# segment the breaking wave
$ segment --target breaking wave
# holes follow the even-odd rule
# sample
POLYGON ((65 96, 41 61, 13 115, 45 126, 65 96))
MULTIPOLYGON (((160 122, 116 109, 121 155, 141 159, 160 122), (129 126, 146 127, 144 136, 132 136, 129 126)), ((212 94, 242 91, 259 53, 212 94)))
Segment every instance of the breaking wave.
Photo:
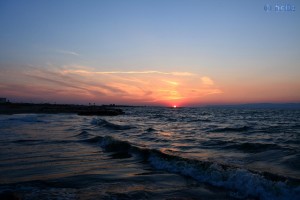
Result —
POLYGON ((300 180, 265 172, 254 171, 237 167, 211 162, 183 158, 177 155, 170 155, 154 149, 149 149, 143 148, 133 145, 126 141, 117 140, 109 136, 97 136, 86 141, 93 143, 97 142, 105 151, 114 153, 115 158, 127 158, 135 155, 152 166, 157 169, 180 174, 193 178, 200 182, 210 184, 214 186, 222 187, 230 190, 233 197, 238 198, 256 198, 269 200, 270 199, 298 199, 300 195, 300 180))

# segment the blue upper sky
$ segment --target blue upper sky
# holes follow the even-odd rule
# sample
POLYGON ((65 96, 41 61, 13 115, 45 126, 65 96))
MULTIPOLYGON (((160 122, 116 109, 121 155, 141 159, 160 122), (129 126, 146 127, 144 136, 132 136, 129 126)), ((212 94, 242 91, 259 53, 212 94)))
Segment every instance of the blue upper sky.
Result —
POLYGON ((270 0, 251 0, 247 1, 235 0, 124 0, 92 0, 86 1, 80 0, 30 0, 26 1, 2 0, 0 4, 0 59, 1 65, 24 66, 66 66, 70 65, 87 66, 99 71, 117 70, 121 71, 138 70, 183 71, 206 75, 212 77, 222 85, 230 84, 230 80, 252 80, 256 78, 260 81, 277 78, 281 80, 298 80, 300 73, 299 67, 300 59, 300 2, 295 0, 276 1, 270 0), (295 6, 296 11, 274 11, 277 3, 295 6), (268 12, 264 10, 264 5, 271 5, 273 10, 268 12))

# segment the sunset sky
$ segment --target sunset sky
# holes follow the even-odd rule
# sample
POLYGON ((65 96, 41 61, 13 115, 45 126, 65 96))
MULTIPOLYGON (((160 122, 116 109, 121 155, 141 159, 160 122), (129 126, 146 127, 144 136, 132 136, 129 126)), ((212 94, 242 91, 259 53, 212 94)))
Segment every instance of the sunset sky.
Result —
POLYGON ((14 102, 86 103, 106 104, 110 103, 136 105, 195 106, 199 105, 271 102, 300 102, 300 2, 295 0, 274 1, 270 0, 251 0, 247 1, 235 0, 122 0, 47 0, 25 1, 4 0, 0 2, 0 97, 5 97, 14 102), (274 11, 276 4, 295 6, 296 11, 274 11), (272 6, 272 11, 264 11, 264 5, 272 6))

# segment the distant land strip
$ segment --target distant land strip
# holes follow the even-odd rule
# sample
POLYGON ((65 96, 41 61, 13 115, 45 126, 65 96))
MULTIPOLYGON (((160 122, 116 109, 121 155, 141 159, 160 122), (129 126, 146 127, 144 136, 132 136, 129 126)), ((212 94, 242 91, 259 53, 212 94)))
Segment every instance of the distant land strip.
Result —
POLYGON ((36 113, 53 114, 70 113, 88 116, 88 115, 105 116, 114 116, 122 114, 124 114, 123 110, 118 108, 114 108, 113 106, 104 106, 88 105, 90 106, 84 105, 62 104, 49 104, 45 103, 45 104, 23 103, 2 103, 4 104, 0 104, 0 114, 15 114, 36 113))

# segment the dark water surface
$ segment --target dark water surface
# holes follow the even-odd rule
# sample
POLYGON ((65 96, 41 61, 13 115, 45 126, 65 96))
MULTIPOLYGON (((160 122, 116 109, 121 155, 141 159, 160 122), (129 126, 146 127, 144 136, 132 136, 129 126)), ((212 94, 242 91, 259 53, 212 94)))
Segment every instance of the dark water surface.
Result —
POLYGON ((300 110, 261 109, 189 108, 169 108, 138 107, 124 109, 127 114, 113 117, 91 117, 72 115, 24 114, 16 115, 0 115, 0 199, 11 197, 22 199, 300 199, 300 110))

